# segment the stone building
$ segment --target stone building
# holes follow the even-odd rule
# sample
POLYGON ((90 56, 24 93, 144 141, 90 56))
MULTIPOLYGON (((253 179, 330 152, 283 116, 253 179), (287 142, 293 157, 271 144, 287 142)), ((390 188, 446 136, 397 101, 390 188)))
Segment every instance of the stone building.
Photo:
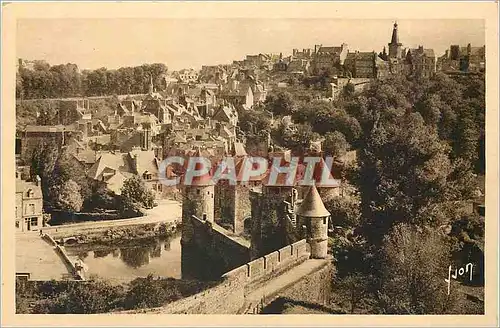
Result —
POLYGON ((433 49, 424 49, 422 45, 417 48, 408 50, 406 56, 406 63, 408 67, 408 74, 414 76, 427 77, 431 77, 435 74, 436 70, 436 58, 433 49))
POLYGON ((55 141, 56 145, 60 147, 65 146, 69 142, 72 137, 76 137, 81 133, 72 125, 66 126, 62 125, 48 126, 43 126, 27 125, 20 134, 20 142, 21 146, 20 148, 21 158, 27 160, 35 146, 38 147, 40 141, 47 141, 51 140, 55 141))
POLYGON ((326 71, 337 75, 340 71, 348 52, 348 48, 347 44, 343 43, 338 47, 333 46, 327 47, 320 45, 316 45, 311 65, 312 73, 316 75, 319 75, 326 71))
POLYGON ((41 187, 41 180, 39 176, 36 176, 31 182, 28 176, 29 174, 29 167, 19 167, 16 173, 16 195, 15 199, 16 203, 15 210, 15 223, 16 231, 21 231, 23 232, 39 230, 43 227, 43 197, 41 187))
POLYGON ((91 119, 92 117, 90 108, 90 104, 88 99, 65 99, 59 101, 59 109, 58 113, 59 119, 59 123, 64 125, 68 125, 82 119, 91 119))
POLYGON ((344 67, 351 73, 351 77, 356 78, 377 78, 377 56, 376 52, 361 52, 357 51, 355 52, 351 52, 347 54, 344 64, 344 67))
POLYGON ((486 57, 485 46, 479 47, 472 47, 470 43, 465 47, 461 47, 458 45, 451 45, 444 55, 438 58, 437 63, 437 70, 445 72, 480 72, 484 71, 486 57))

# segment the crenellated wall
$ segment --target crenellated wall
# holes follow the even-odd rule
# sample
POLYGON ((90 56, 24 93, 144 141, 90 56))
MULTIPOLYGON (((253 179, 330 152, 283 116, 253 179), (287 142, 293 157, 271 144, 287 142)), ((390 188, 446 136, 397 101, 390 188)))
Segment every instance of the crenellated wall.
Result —
MULTIPOLYGON (((244 264, 226 273, 222 276, 220 284, 202 292, 169 304, 163 307, 136 311, 126 311, 130 313, 144 312, 148 313, 193 314, 235 314, 245 312, 251 302, 248 298, 255 290, 263 286, 272 279, 278 277, 285 272, 304 262, 310 257, 307 251, 306 240, 304 239, 265 256, 244 264)), ((321 284, 309 287, 312 289, 322 288, 321 284)), ((304 279, 301 275, 297 280, 304 279)))
POLYGON ((182 277, 187 278, 207 279, 211 280, 219 278, 222 274, 230 270, 250 261, 250 242, 240 237, 231 235, 231 232, 208 220, 202 220, 193 215, 189 221, 191 238, 184 240, 184 233, 182 240, 182 277))

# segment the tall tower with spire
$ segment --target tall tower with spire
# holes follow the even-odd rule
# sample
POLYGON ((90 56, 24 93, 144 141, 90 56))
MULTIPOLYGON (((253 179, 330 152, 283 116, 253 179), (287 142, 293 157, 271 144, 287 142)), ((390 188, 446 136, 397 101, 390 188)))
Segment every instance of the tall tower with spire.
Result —
POLYGON ((398 25, 396 21, 394 24, 391 41, 392 42, 388 43, 389 49, 389 58, 397 58, 397 59, 401 58, 402 48, 402 43, 399 42, 398 29, 398 25))

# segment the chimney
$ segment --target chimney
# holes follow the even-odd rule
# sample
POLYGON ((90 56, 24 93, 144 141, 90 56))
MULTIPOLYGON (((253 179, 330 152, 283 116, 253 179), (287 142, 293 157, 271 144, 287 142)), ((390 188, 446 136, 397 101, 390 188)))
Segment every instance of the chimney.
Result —
POLYGON ((132 163, 133 169, 136 174, 140 174, 138 172, 138 167, 137 162, 138 156, 135 152, 132 157, 132 163))

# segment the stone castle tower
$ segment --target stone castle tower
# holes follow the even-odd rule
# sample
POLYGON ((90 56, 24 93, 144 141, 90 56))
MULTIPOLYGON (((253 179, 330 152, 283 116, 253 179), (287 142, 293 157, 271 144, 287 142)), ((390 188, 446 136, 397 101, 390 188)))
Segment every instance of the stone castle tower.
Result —
POLYGON ((402 43, 399 42, 398 30, 398 26, 397 22, 395 22, 393 28, 392 36, 391 41, 392 42, 388 43, 389 49, 389 58, 393 58, 400 59, 402 56, 402 43))
POLYGON ((311 254, 311 258, 320 259, 327 257, 328 245, 328 221, 330 214, 325 207, 317 189, 316 186, 312 186, 299 208, 297 212, 297 226, 301 235, 306 237, 307 242, 310 246, 311 254))
MULTIPOLYGON (((193 230, 191 218, 193 215, 199 218, 199 219, 213 223, 214 221, 214 184, 211 173, 208 173, 204 175, 195 177, 189 185, 186 185, 185 177, 183 180, 182 193, 183 197, 182 208, 182 241, 186 243, 190 242, 193 236, 193 230)), ((201 163, 195 163, 195 170, 201 170, 201 163)), ((199 148, 193 157, 202 157, 199 148)))

